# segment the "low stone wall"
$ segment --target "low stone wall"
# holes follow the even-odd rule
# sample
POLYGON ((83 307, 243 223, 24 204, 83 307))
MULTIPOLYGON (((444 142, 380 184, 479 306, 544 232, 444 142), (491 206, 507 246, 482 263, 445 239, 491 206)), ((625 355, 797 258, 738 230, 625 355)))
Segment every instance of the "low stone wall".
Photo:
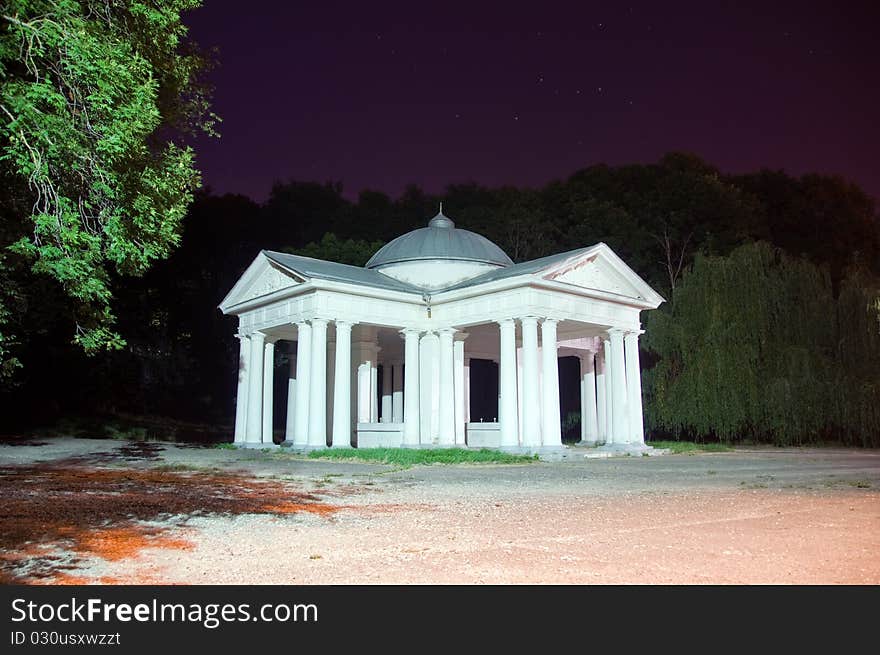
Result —
POLYGON ((501 443, 500 424, 496 422, 479 422, 466 424, 466 439, 468 447, 477 448, 497 448, 501 447, 501 443))
POLYGON ((398 448, 402 446, 403 442, 403 423, 357 423, 357 447, 362 448, 388 447, 393 448, 398 448))

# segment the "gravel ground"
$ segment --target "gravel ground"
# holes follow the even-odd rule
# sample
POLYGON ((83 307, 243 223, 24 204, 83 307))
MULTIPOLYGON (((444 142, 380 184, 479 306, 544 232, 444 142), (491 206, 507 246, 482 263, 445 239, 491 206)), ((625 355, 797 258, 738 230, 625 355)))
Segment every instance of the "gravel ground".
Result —
MULTIPOLYGON (((78 547, 75 558, 64 557, 47 582, 296 584, 423 583, 710 583, 879 584, 880 576, 880 452, 830 449, 744 449, 729 453, 556 462, 512 466, 472 465, 418 467, 400 471, 388 466, 299 459, 285 454, 76 439, 54 439, 38 445, 0 444, 0 467, 5 472, 33 465, 83 472, 101 468, 124 475, 158 469, 180 476, 211 475, 234 491, 251 479, 273 484, 258 491, 273 495, 260 510, 207 515, 138 517, 150 530, 149 539, 113 558, 106 549, 78 547), (280 508, 287 494, 312 494, 317 503, 280 508)), ((34 544, 17 545, 19 562, 26 563, 34 544)), ((58 538, 51 546, 62 551, 70 545, 58 538)), ((103 524, 95 533, 116 527, 103 524)), ((86 495, 71 502, 90 502, 86 495)))

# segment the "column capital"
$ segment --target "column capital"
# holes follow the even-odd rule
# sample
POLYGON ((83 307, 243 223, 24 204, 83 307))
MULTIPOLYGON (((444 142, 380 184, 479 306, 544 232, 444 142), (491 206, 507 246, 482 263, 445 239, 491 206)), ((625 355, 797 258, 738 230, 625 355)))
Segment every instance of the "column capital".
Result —
POLYGON ((312 326, 313 326, 322 324, 326 326, 329 322, 329 319, 319 317, 315 317, 311 319, 311 321, 312 326))
POLYGON ((444 335, 453 336, 457 333, 457 329, 452 327, 447 327, 445 328, 441 328, 436 331, 439 335, 444 335))
POLYGON ((455 333, 454 337, 456 341, 464 341, 470 336, 469 333, 459 330, 455 333))
POLYGON ((266 334, 262 332, 258 331, 253 331, 247 335, 252 339, 260 341, 266 341, 266 334))
POLYGON ((606 330, 608 337, 611 337, 619 335, 623 335, 625 331, 623 328, 615 327, 611 327, 606 330))
POLYGON ((241 341, 243 341, 247 339, 250 335, 248 333, 240 332, 242 331, 237 331, 234 336, 241 341))
POLYGON ((625 338, 637 337, 645 333, 645 330, 641 329, 631 329, 623 331, 625 338))
POLYGON ((412 335, 418 337, 421 333, 423 331, 417 328, 408 327, 401 329, 398 331, 402 338, 405 338, 412 335))
POLYGON ((357 322, 348 321, 344 320, 334 319, 334 323, 337 329, 349 329, 349 330, 353 328, 353 326, 357 325, 357 322))
POLYGON ((524 316, 519 319, 522 324, 525 325, 527 321, 531 324, 537 324, 539 318, 535 316, 524 316))
POLYGON ((559 319, 552 318, 548 317, 549 318, 545 318, 542 320, 542 324, 548 324, 548 323, 556 325, 559 323, 559 319))

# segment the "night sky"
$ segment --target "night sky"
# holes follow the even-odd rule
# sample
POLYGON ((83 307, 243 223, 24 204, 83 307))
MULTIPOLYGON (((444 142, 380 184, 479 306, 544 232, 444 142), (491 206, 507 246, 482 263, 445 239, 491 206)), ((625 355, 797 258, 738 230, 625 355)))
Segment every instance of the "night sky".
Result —
POLYGON ((813 172, 841 174, 880 198, 880 58, 877 35, 880 30, 880 2, 644 2, 373 3, 204 1, 206 5, 185 18, 200 45, 219 47, 220 66, 209 78, 216 86, 214 109, 223 117, 221 140, 196 142, 203 182, 218 193, 242 193, 263 202, 274 180, 342 181, 348 198, 369 187, 397 196, 409 182, 436 193, 449 183, 472 181, 491 186, 507 184, 536 187, 592 164, 654 163, 667 150, 689 150, 731 174, 773 167, 794 174, 813 172))

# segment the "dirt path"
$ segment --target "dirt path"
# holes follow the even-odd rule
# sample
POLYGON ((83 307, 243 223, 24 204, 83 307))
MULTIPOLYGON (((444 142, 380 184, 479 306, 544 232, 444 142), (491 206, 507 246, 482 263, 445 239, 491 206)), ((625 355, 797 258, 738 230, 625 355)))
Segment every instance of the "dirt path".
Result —
POLYGON ((872 452, 817 450, 762 450, 713 455, 570 462, 519 466, 426 467, 394 472, 388 467, 298 460, 269 454, 66 440, 36 446, 0 446, 0 564, 7 580, 38 582, 279 583, 284 584, 345 583, 880 583, 880 456, 872 452))

